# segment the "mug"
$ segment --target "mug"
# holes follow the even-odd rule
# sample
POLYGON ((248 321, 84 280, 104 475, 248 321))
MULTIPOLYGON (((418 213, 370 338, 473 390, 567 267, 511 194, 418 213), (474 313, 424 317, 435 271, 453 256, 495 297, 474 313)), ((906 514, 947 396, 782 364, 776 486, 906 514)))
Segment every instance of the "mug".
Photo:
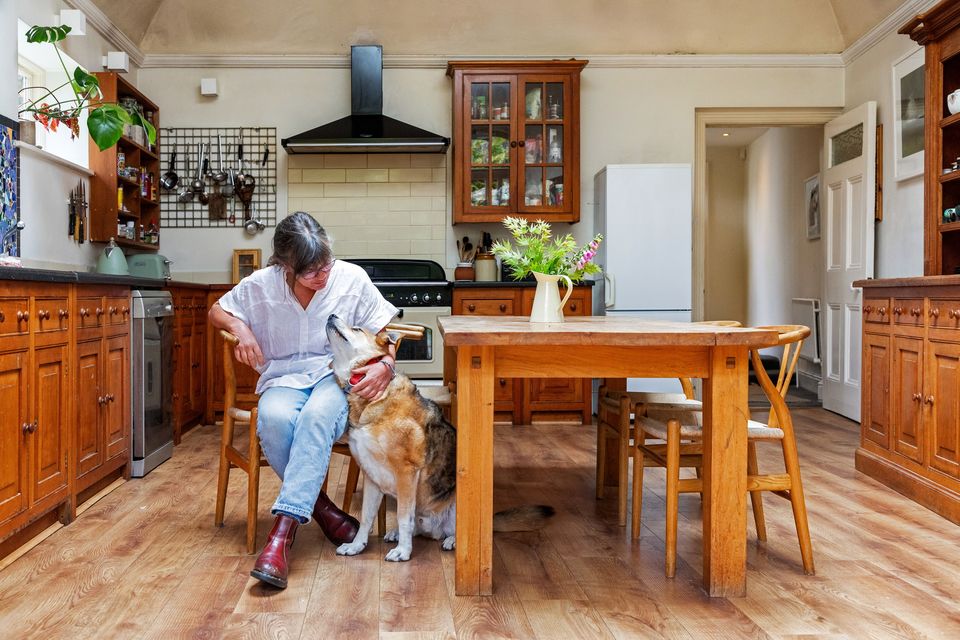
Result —
POLYGON ((947 96, 947 107, 950 113, 953 114, 960 112, 960 89, 954 91, 947 96))

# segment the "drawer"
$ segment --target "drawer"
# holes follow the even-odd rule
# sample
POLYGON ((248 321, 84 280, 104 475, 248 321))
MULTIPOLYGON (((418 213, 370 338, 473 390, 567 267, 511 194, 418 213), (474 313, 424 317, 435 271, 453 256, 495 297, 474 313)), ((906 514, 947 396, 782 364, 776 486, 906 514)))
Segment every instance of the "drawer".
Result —
POLYGON ((864 322, 876 324, 888 324, 891 316, 891 307, 889 298, 873 298, 864 300, 863 313, 864 322))
POLYGON ((0 337, 23 335, 28 333, 30 326, 29 320, 30 316, 29 298, 25 296, 23 297, 6 297, 0 298, 0 337))
POLYGON ((929 302, 929 307, 927 325, 933 328, 960 329, 960 299, 935 299, 931 298, 929 302))
POLYGON ((575 290, 567 301, 564 306, 563 312, 565 316, 587 316, 591 314, 591 310, 586 303, 586 296, 584 292, 575 290))
POLYGON ((38 341, 48 344, 67 340, 70 320, 68 301, 67 296, 47 297, 41 297, 37 296, 34 303, 35 317, 32 322, 36 332, 38 341))
POLYGON ((104 321, 105 311, 103 307, 103 299, 100 297, 78 297, 76 303, 75 323, 78 329, 88 329, 101 327, 104 321))
POLYGON ((106 299, 106 309, 105 322, 109 325, 123 325, 128 323, 130 319, 130 302, 128 298, 124 297, 111 297, 106 299))
POLYGON ((513 298, 490 299, 484 298, 466 298, 461 301, 459 312, 460 315, 481 315, 485 316, 508 315, 515 315, 515 302, 513 298))
POLYGON ((918 298, 904 299, 895 298, 892 304, 892 315, 894 323, 898 325, 919 327, 923 326, 923 312, 924 308, 923 299, 918 298))

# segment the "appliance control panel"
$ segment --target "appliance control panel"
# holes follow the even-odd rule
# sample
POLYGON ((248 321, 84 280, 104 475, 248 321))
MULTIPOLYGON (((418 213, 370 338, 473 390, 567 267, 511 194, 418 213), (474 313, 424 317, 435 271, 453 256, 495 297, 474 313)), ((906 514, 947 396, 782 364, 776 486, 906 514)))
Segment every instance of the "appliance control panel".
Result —
POLYGON ((390 286, 377 286, 381 293, 387 301, 397 307, 426 307, 449 306, 452 299, 450 287, 420 286, 415 285, 407 286, 388 285, 390 286))

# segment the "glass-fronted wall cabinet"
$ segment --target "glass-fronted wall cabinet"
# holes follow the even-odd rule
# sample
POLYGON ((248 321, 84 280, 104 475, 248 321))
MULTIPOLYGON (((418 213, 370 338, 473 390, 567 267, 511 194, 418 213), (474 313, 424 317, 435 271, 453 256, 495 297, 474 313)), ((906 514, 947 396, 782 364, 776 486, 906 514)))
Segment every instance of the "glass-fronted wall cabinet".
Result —
POLYGON ((579 74, 588 61, 582 60, 561 61, 491 62, 450 62, 446 71, 454 80, 454 118, 453 165, 454 185, 453 222, 496 222, 508 215, 568 222, 579 222, 579 74))

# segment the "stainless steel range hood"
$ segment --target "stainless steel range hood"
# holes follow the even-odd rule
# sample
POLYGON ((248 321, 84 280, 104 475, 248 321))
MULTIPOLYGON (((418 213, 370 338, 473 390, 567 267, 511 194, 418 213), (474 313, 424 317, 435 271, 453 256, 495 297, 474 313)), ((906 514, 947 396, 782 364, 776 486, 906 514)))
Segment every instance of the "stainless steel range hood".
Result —
POLYGON ((351 94, 352 110, 351 115, 282 140, 281 144, 289 154, 355 153, 445 153, 449 145, 450 139, 383 115, 382 66, 382 47, 378 45, 351 46, 351 94))

